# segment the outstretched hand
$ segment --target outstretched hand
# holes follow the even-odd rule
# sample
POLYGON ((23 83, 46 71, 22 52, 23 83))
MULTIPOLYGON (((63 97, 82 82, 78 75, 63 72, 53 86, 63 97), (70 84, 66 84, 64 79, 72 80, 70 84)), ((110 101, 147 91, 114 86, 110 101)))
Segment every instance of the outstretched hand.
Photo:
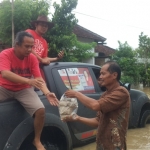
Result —
POLYGON ((76 113, 74 117, 70 116, 67 116, 62 119, 63 122, 76 121, 77 121, 79 117, 76 113))
POLYGON ((51 105, 56 106, 58 106, 59 102, 57 98, 54 93, 53 93, 50 92, 46 94, 46 96, 51 105))
POLYGON ((65 92, 65 96, 71 98, 75 98, 76 96, 77 91, 72 90, 68 90, 65 92))

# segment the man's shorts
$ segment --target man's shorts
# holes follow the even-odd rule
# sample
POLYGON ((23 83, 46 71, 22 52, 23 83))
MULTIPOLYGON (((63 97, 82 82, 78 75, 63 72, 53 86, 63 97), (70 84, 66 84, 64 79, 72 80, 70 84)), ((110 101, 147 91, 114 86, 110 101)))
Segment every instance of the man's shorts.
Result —
POLYGON ((8 90, 0 86, 0 102, 5 101, 7 99, 11 98, 18 99, 16 100, 20 102, 20 103, 32 117, 36 111, 41 108, 44 108, 44 106, 40 99, 34 90, 34 88, 33 87, 24 89, 19 91, 14 91, 16 92, 8 90))

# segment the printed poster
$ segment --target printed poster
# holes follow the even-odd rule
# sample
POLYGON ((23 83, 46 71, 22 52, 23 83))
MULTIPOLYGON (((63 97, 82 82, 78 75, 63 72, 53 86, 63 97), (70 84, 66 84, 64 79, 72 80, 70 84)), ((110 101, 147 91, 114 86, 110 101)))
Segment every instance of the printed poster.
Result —
POLYGON ((95 93, 94 85, 90 74, 88 69, 86 68, 68 68, 65 70, 66 69, 59 70, 59 73, 63 81, 67 88, 71 88, 70 85, 71 82, 72 89, 78 91, 80 91, 84 93, 95 93), (68 77, 69 75, 69 79, 68 77), (70 79, 70 83, 69 81, 70 79))

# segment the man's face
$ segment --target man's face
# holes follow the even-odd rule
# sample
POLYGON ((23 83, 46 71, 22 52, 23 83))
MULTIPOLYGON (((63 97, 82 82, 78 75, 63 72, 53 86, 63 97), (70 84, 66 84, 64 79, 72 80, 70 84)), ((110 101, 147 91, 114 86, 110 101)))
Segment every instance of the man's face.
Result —
POLYGON ((47 32, 48 28, 48 24, 44 22, 40 22, 36 24, 35 25, 37 33, 39 33, 41 35, 45 34, 47 32))
POLYGON ((23 58, 28 56, 32 51, 32 49, 34 45, 34 39, 30 37, 25 36, 23 41, 21 45, 16 45, 16 48, 21 58, 22 57, 23 58))
POLYGON ((100 71, 100 74, 98 82, 100 85, 100 86, 104 87, 102 86, 107 87, 108 87, 108 86, 113 84, 114 82, 115 80, 116 82, 117 77, 117 73, 116 72, 112 73, 111 74, 108 70, 109 64, 105 64, 104 67, 103 65, 100 71))

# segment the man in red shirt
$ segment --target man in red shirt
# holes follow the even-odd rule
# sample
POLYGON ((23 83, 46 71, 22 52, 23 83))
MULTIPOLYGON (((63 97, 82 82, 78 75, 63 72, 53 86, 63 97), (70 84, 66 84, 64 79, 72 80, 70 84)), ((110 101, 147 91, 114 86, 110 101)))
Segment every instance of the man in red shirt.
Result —
POLYGON ((100 71, 99 83, 101 86, 106 88, 106 90, 101 97, 97 100, 88 97, 79 92, 71 90, 69 90, 64 94, 68 97, 74 97, 76 98, 87 107, 95 111, 97 111, 97 116, 94 118, 87 118, 79 116, 78 115, 74 118, 68 117, 63 120, 66 121, 78 121, 87 125, 95 127, 98 127, 98 130, 96 140, 97 145, 96 150, 127 150, 126 143, 126 135, 128 127, 129 114, 130 106, 130 97, 129 93, 126 88, 120 85, 119 81, 121 76, 121 70, 117 63, 112 61, 110 61, 105 63, 102 67, 100 71))
POLYGON ((46 41, 42 36, 46 33, 48 29, 51 29, 54 25, 53 23, 49 22, 47 17, 45 16, 39 16, 36 21, 32 21, 31 24, 35 29, 35 30, 28 29, 25 31, 29 33, 34 37, 35 41, 34 46, 32 52, 38 59, 42 64, 48 64, 53 61, 56 61, 60 59, 64 56, 64 51, 60 51, 60 52, 56 58, 51 58, 47 57, 48 55, 48 45, 46 41))
POLYGON ((33 87, 35 87, 39 89, 43 92, 50 103, 52 105, 56 106, 58 105, 58 101, 54 93, 51 93, 46 86, 46 85, 43 79, 42 79, 39 67, 39 63, 36 57, 31 53, 33 45, 34 45, 34 39, 31 34, 23 31, 18 33, 15 40, 15 44, 14 48, 10 48, 5 50, 0 53, 0 102, 5 100, 9 98, 13 98, 17 99, 20 103, 26 110, 34 119, 34 127, 35 135, 33 143, 37 150, 45 150, 44 146, 41 143, 40 138, 44 123, 45 109, 43 104, 36 93, 33 87))

